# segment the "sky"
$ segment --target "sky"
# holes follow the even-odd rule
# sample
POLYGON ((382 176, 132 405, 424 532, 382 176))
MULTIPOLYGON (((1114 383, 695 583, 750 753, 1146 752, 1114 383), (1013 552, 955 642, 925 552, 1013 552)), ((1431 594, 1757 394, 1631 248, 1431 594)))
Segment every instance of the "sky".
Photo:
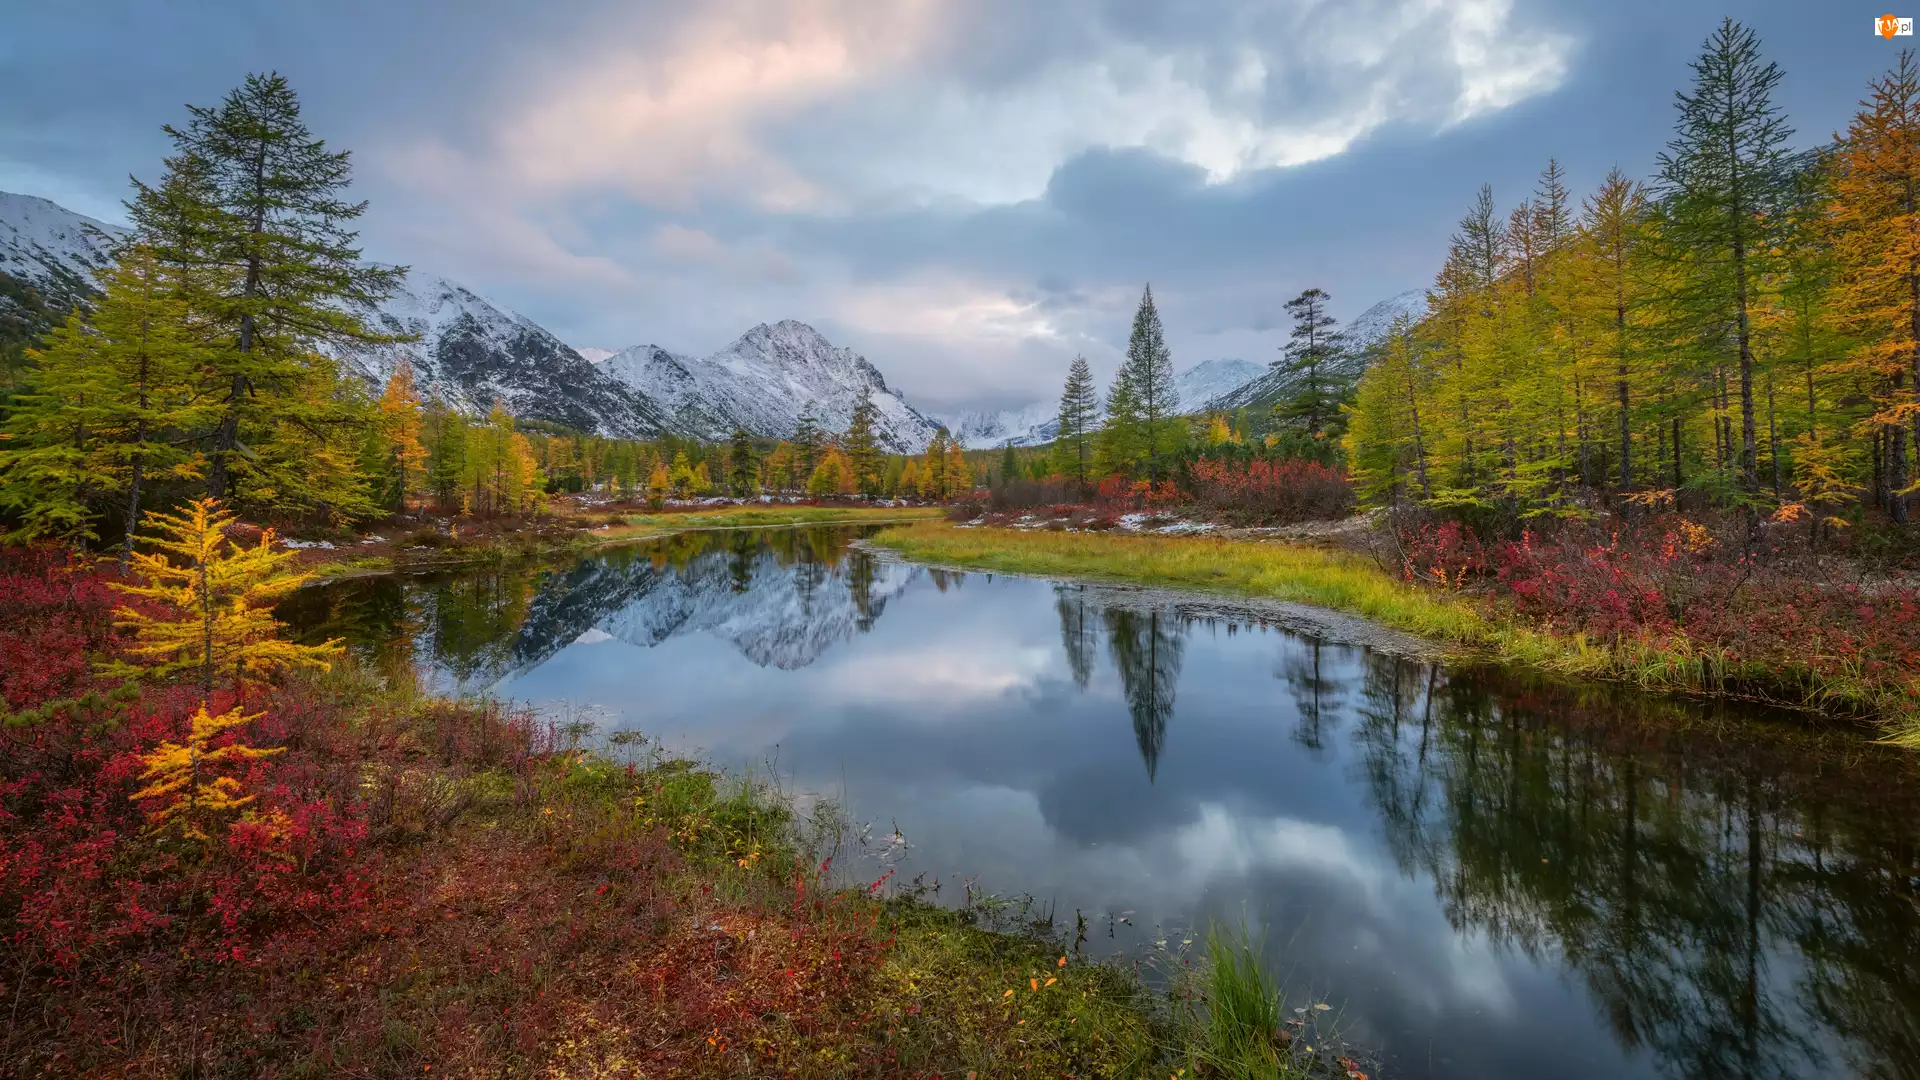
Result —
POLYGON ((1116 367, 1142 287, 1151 282, 1177 367, 1226 356, 1268 363, 1285 338, 1285 301, 1310 285, 1329 291, 1338 318, 1432 280, 1453 227, 1483 182, 1505 209, 1527 195, 1550 156, 1583 194, 1613 167, 1648 178, 1672 129, 1674 99, 1703 40, 1729 13, 1753 28, 1785 73, 1778 97, 1802 147, 1830 139, 1903 44, 1870 33, 1878 8, 1807 0, 1570 2, 1566 0, 660 0, 333 0, 325 5, 217 0, 0 3, 0 190, 36 195, 120 223, 131 176, 154 180, 187 104, 214 104, 250 72, 276 70, 290 78, 314 133, 352 152, 365 256, 452 278, 581 346, 617 349, 645 342, 700 356, 721 348, 755 323, 796 317, 864 354, 915 403, 936 410, 1017 406, 1056 395, 1071 356, 1084 353, 1102 376, 1116 367))

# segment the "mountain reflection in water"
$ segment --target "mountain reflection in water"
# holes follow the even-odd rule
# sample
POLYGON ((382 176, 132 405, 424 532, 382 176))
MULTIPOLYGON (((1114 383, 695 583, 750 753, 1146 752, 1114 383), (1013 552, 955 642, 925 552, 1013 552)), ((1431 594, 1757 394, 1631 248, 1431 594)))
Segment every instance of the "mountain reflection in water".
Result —
POLYGON ((396 675, 424 669, 443 685, 539 703, 596 702, 616 720, 732 767, 775 765, 789 788, 843 798, 856 817, 896 826, 914 846, 903 873, 976 878, 980 889, 1029 894, 1091 919, 1098 949, 1138 952, 1215 919, 1267 927, 1277 969, 1340 1006, 1356 1041, 1379 1049, 1385 1077, 1903 1077, 1920 1075, 1920 776, 1910 758, 1858 738, 1744 710, 1480 672, 1458 672, 1110 591, 896 565, 851 548, 848 530, 798 529, 688 535, 569 562, 343 582, 304 591, 282 611, 307 636, 344 635, 361 661, 396 675))

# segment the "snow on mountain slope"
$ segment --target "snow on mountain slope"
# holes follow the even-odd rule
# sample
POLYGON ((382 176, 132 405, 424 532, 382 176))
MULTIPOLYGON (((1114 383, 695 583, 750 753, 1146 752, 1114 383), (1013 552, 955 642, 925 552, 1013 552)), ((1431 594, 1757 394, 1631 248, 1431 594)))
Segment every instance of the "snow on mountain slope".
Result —
MULTIPOLYGON (((1366 368, 1373 350, 1385 337, 1396 319, 1402 315, 1416 320, 1426 314, 1425 290, 1411 290, 1372 305, 1341 330, 1346 349, 1339 360, 1328 366, 1327 375, 1342 379, 1357 379, 1366 368)), ((1255 379, 1207 401, 1208 410, 1231 411, 1242 408, 1263 409, 1293 394, 1301 376, 1277 364, 1265 370, 1255 379)))
POLYGON ((1269 370, 1266 366, 1239 359, 1223 358, 1205 361, 1176 374, 1175 385, 1180 409, 1184 412, 1198 411, 1205 403, 1223 394, 1228 393, 1265 374, 1269 370))
POLYGON ((1058 405, 1050 402, 1037 402, 1025 407, 994 412, 978 411, 947 414, 939 418, 951 436, 968 449, 989 449, 1007 445, 1022 446, 1035 445, 1051 441, 1058 433, 1058 405))
POLYGON ((93 272, 109 264, 112 246, 126 235, 126 230, 65 209, 45 198, 0 192, 0 270, 45 289, 77 286, 89 291, 93 289, 93 272))
POLYGON ((498 399, 517 418, 548 421, 578 430, 618 436, 651 436, 664 430, 663 418, 651 402, 605 372, 528 317, 500 309, 459 284, 435 276, 415 274, 389 300, 364 316, 370 327, 386 335, 416 337, 416 341, 363 346, 336 346, 328 350, 350 371, 364 378, 377 394, 403 356, 411 361, 421 390, 470 415, 484 415, 498 399))
POLYGON ((598 364, 616 355, 616 351, 597 347, 589 346, 585 347, 575 347, 575 351, 591 363, 598 364))
POLYGON ((1428 306, 1425 289, 1414 289, 1402 293, 1372 305, 1349 323, 1345 330, 1345 335, 1351 345, 1364 349, 1370 348, 1386 337, 1396 319, 1402 316, 1416 322, 1426 315, 1428 306))
POLYGON ((863 357, 849 349, 834 347, 813 328, 796 320, 757 325, 727 347, 706 358, 693 358, 650 345, 628 348, 597 367, 658 405, 671 429, 688 436, 712 440, 725 439, 736 425, 760 436, 782 438, 792 435, 801 415, 809 410, 823 430, 844 431, 862 389, 868 391, 877 410, 876 435, 881 444, 894 452, 920 451, 930 440, 938 427, 888 386, 880 372, 863 357))

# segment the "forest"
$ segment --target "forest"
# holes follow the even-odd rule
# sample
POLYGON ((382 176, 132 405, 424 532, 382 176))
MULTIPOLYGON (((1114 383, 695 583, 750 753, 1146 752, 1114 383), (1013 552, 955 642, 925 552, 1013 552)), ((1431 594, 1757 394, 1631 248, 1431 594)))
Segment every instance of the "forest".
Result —
POLYGON ((1598 504, 1631 501, 1739 509, 1751 519, 1804 522, 1812 540, 1871 521, 1908 523, 1916 490, 1912 454, 1920 409, 1920 71, 1910 50, 1870 84, 1848 128, 1828 144, 1790 153, 1793 130, 1773 99, 1783 72, 1764 58, 1754 32, 1728 20, 1709 38, 1678 101, 1674 134, 1650 179, 1637 180, 1617 168, 1576 204, 1558 164, 1549 160, 1533 192, 1502 215, 1491 188, 1483 187, 1462 217, 1429 294, 1427 317, 1397 326, 1357 387, 1345 442, 1361 497, 1531 519, 1586 516, 1598 504))

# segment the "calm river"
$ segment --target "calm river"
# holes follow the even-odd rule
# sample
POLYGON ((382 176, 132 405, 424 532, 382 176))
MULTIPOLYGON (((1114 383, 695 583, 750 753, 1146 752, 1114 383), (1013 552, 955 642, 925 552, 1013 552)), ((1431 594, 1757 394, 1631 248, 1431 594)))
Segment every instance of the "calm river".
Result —
POLYGON ((1212 919, 1264 928, 1275 968, 1305 1000, 1329 1000, 1386 1078, 1920 1077, 1920 773, 1910 756, 1762 713, 1459 671, 1110 591, 888 563, 851 548, 847 529, 697 533, 553 565, 349 581, 307 590, 281 612, 306 636, 343 635, 366 661, 565 713, 596 705, 605 730, 635 729, 725 767, 776 772, 787 791, 834 799, 881 836, 899 832, 897 880, 940 881, 942 901, 975 891, 1038 898, 1072 932, 1079 911, 1094 953, 1174 951, 1212 919))

